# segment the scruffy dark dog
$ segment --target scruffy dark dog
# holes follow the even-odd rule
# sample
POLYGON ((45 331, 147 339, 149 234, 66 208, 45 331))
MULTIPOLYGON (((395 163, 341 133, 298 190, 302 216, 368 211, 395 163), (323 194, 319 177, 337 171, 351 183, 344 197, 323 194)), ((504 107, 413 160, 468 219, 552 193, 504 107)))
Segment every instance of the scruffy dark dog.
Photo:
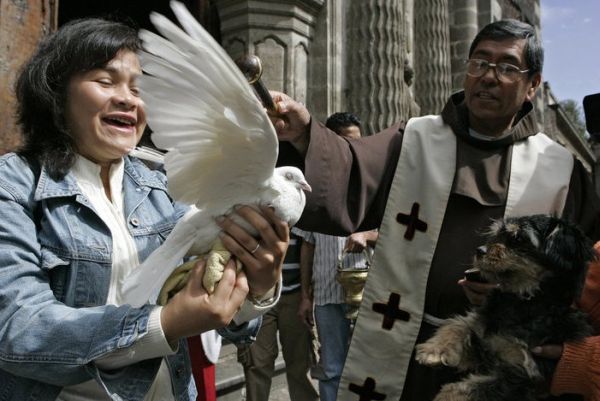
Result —
POLYGON ((536 388, 551 376, 552 362, 533 358, 529 351, 532 347, 544 344, 559 344, 589 335, 591 331, 584 314, 570 307, 582 287, 587 265, 593 255, 591 243, 578 228, 557 218, 544 215, 534 215, 495 222, 491 227, 487 244, 478 249, 474 267, 479 269, 482 277, 489 282, 498 284, 498 288, 490 293, 485 303, 464 316, 454 317, 442 326, 430 340, 417 346, 416 358, 420 363, 431 366, 444 365, 455 367, 469 373, 463 380, 443 386, 435 401, 507 401, 536 399, 536 388))

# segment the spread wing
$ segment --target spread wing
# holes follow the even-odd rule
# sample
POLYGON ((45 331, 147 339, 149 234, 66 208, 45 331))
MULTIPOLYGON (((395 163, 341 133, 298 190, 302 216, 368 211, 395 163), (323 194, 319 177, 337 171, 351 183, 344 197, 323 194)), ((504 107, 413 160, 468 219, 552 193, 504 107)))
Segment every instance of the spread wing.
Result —
POLYGON ((257 191, 272 176, 277 156, 277 137, 268 116, 239 69, 217 42, 202 27, 179 1, 171 1, 171 7, 185 32, 159 13, 152 13, 150 19, 164 38, 148 31, 139 32, 145 50, 139 55, 145 74, 140 79, 141 96, 145 103, 149 127, 153 130, 152 139, 157 146, 167 151, 165 163, 170 194, 177 200, 190 204, 208 212, 220 213, 232 206, 256 198, 257 191))

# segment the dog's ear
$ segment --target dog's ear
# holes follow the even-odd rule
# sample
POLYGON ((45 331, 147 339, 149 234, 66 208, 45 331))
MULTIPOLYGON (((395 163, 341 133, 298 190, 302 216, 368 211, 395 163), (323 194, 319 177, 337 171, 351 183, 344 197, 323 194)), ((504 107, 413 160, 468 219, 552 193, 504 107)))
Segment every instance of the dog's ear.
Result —
POLYGON ((542 252, 553 268, 564 271, 569 271, 573 273, 584 273, 587 265, 592 260, 594 253, 591 240, 576 226, 557 218, 550 218, 547 228, 542 252))

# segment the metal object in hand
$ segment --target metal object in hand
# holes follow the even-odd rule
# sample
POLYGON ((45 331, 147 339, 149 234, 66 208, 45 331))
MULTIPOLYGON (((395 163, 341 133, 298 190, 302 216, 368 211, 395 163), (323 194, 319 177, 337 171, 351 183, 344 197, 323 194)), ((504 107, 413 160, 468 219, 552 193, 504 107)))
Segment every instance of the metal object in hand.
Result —
POLYGON ((241 57, 236 61, 237 66, 242 72, 255 91, 258 97, 266 108, 270 111, 276 112, 276 107, 268 90, 262 81, 261 78, 263 70, 261 61, 258 56, 249 54, 241 57))
POLYGON ((343 252, 338 261, 336 279, 341 285, 344 291, 345 301, 348 307, 346 318, 353 320, 357 318, 360 305, 362 301, 364 291, 364 287, 371 264, 371 253, 367 247, 363 252, 366 262, 366 267, 362 268, 344 268, 343 263, 345 259, 350 253, 346 251, 343 252))

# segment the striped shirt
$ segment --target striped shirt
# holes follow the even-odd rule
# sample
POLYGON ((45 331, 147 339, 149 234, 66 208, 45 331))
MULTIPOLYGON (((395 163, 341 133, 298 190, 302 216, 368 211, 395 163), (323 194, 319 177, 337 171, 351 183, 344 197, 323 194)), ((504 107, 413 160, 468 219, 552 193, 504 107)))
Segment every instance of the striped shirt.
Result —
MULTIPOLYGON (((314 232, 307 232, 294 227, 291 231, 300 236, 307 242, 314 245, 314 252, 312 276, 313 296, 314 305, 339 304, 344 303, 344 294, 343 289, 336 279, 337 267, 346 243, 347 237, 341 237, 328 235, 314 232)), ((363 253, 348 253, 343 257, 342 264, 343 268, 362 268, 366 267, 366 261, 363 253)))
POLYGON ((292 232, 290 232, 290 240, 282 268, 282 294, 288 293, 300 289, 300 252, 301 238, 300 238, 292 232))

